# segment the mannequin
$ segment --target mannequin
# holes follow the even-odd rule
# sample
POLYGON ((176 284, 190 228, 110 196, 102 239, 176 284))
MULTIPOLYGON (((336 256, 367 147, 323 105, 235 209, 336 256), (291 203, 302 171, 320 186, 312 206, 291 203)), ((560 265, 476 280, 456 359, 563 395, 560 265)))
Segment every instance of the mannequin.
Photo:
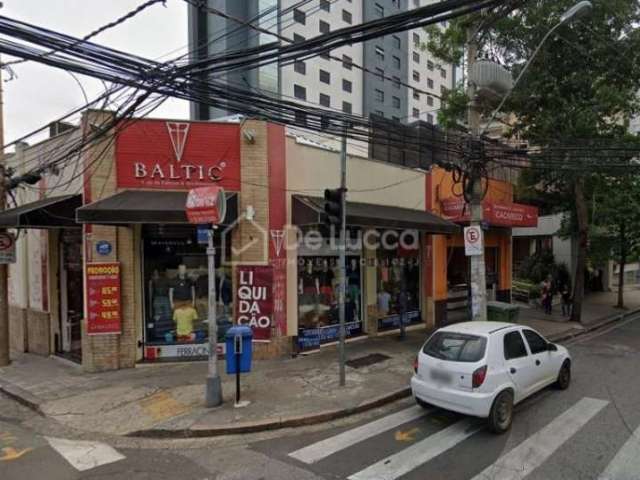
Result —
POLYGON ((316 278, 316 281, 318 285, 318 292, 326 296, 326 303, 333 303, 333 291, 334 273, 329 267, 328 260, 324 259, 322 266, 322 270, 316 278))
POLYGON ((153 322, 153 337, 160 339, 164 338, 165 333, 172 328, 172 311, 169 296, 170 284, 168 279, 161 273, 157 270, 153 270, 152 278, 149 281, 149 312, 152 312, 153 322))
POLYGON ((384 317, 388 314, 390 306, 391 295, 386 291, 386 284, 383 284, 382 290, 378 294, 377 298, 378 308, 378 312, 380 317, 384 317))
POLYGON ((360 271, 357 258, 352 258, 349 263, 347 270, 347 290, 350 297, 354 304, 354 315, 359 319, 359 310, 360 306, 359 302, 360 294, 360 271))
POLYGON ((175 303, 177 302, 181 303, 190 302, 191 306, 195 306, 195 287, 192 282, 187 276, 187 269, 186 265, 182 264, 178 266, 178 274, 174 280, 169 292, 170 303, 172 310, 176 308, 175 303))

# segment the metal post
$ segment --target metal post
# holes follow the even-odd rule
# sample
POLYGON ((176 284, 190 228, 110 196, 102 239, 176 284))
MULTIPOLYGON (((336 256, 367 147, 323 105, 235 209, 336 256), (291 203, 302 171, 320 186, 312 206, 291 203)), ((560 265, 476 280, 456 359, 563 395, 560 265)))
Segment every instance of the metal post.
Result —
MULTIPOLYGON (((478 47, 475 38, 474 25, 470 25, 468 32, 468 72, 467 70, 469 103, 468 114, 468 123, 472 138, 470 166, 471 181, 473 185, 470 208, 471 210, 470 225, 482 228, 483 216, 482 198, 483 194, 481 169, 474 167, 474 162, 481 162, 483 158, 476 158, 476 152, 480 157, 483 151, 474 149, 473 142, 479 142, 480 122, 480 114, 476 100, 476 89, 470 78, 472 68, 475 64, 478 51, 478 47)), ((481 244, 482 254, 470 257, 471 306, 472 320, 487 321, 487 298, 484 248, 484 236, 481 236, 481 244)))
MULTIPOLYGON (((8 295, 8 265, 2 264, 0 267, 0 366, 4 366, 9 365, 10 361, 9 318, 8 295)), ((2 80, 0 75, 0 211, 4 211, 6 207, 5 174, 4 151, 4 126, 3 111, 2 80)), ((4 228, 0 232, 5 233, 4 228)))
POLYGON ((342 205, 341 209, 342 213, 339 244, 339 265, 340 269, 339 294, 339 315, 340 327, 339 331, 340 335, 339 342, 339 380, 340 386, 345 386, 346 382, 346 376, 345 367, 346 359, 345 344, 346 336, 345 313, 346 289, 346 196, 347 144, 346 129, 342 139, 342 145, 340 169, 341 180, 340 185, 342 194, 341 199, 342 205))
POLYGON ((215 266, 215 258, 216 252, 214 244, 214 228, 208 231, 208 245, 207 249, 208 265, 208 281, 209 293, 208 300, 209 346, 208 371, 206 384, 205 403, 206 407, 215 407, 222 404, 222 392, 221 381, 217 367, 217 325, 216 310, 217 306, 216 291, 215 266))

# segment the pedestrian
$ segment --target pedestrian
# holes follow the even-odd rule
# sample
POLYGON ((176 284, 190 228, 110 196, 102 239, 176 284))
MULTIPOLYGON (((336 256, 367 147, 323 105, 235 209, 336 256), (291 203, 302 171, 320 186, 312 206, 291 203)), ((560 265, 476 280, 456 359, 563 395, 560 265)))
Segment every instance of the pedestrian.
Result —
POLYGON ((562 309, 562 315, 568 317, 571 315, 571 295, 570 288, 567 282, 563 282, 560 292, 561 293, 562 309))
POLYGON ((547 276, 547 277, 543 282, 541 286, 541 290, 542 302, 545 314, 550 315, 552 312, 552 302, 553 296, 552 287, 551 276, 547 276))

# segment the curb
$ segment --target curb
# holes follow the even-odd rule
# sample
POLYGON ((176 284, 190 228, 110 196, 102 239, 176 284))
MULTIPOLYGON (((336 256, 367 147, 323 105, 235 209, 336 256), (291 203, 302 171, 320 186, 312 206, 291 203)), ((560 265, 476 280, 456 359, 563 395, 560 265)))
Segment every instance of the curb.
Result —
POLYGON ((637 309, 609 317, 593 325, 587 327, 582 330, 577 330, 571 333, 562 333, 549 337, 550 340, 556 343, 565 342, 565 341, 574 339, 583 335, 597 331, 618 322, 623 321, 628 318, 635 315, 640 314, 640 309, 637 309))
POLYGON ((13 400, 30 409, 40 415, 45 416, 40 407, 41 400, 37 397, 29 392, 13 384, 9 383, 0 382, 0 392, 13 400))
POLYGON ((216 425, 204 428, 193 428, 176 430, 158 429, 152 429, 136 431, 125 435, 126 437, 149 438, 197 438, 227 435, 251 433, 319 424, 361 413, 411 396, 411 387, 405 387, 389 394, 383 395, 351 407, 325 411, 308 415, 294 416, 225 425, 216 425))

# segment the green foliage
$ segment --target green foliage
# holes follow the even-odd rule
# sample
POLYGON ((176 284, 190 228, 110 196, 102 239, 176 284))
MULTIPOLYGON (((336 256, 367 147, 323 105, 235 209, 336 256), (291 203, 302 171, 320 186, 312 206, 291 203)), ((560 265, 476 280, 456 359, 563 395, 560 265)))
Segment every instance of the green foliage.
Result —
POLYGON ((518 277, 536 283, 542 282, 548 275, 552 275, 555 270, 555 259, 553 253, 549 250, 542 250, 542 251, 528 257, 523 261, 518 272, 517 271, 518 277))
POLYGON ((512 284, 514 289, 517 290, 523 291, 528 293, 528 298, 534 300, 532 299, 537 299, 541 297, 541 288, 540 284, 532 283, 527 281, 521 280, 514 280, 512 284))
POLYGON ((469 98, 466 93, 464 87, 461 85, 453 89, 447 90, 442 99, 442 106, 438 113, 438 122, 443 128, 450 129, 454 129, 458 128, 465 116, 467 111, 467 107, 469 102, 469 98))

